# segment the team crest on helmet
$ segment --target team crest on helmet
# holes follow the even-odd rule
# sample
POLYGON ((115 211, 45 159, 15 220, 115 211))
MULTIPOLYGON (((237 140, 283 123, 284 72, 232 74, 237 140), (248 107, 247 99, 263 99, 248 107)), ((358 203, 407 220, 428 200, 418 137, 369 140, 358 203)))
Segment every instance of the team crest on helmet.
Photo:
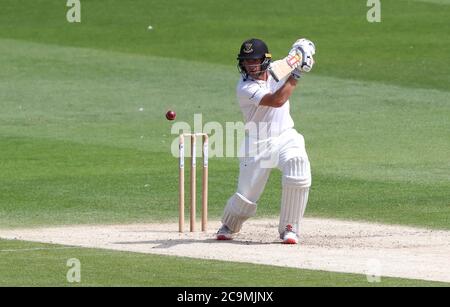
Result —
POLYGON ((252 45, 252 43, 245 43, 243 52, 245 53, 249 53, 253 52, 252 45))

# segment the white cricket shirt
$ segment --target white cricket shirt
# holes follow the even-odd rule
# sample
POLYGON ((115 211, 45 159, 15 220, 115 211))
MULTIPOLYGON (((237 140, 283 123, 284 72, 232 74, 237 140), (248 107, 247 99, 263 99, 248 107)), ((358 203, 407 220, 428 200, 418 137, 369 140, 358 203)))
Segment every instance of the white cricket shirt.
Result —
MULTIPOLYGON (((267 81, 259 80, 255 80, 250 77, 244 81, 243 77, 241 77, 236 87, 237 97, 241 110, 244 116, 246 127, 250 127, 257 126, 258 139, 265 138, 263 134, 268 134, 267 137, 273 136, 277 136, 286 130, 294 127, 294 123, 290 115, 290 107, 289 100, 282 106, 277 108, 266 106, 260 106, 259 103, 266 94, 275 92, 286 82, 287 78, 276 82, 269 73, 267 81)), ((253 135, 251 130, 249 135, 253 135)))

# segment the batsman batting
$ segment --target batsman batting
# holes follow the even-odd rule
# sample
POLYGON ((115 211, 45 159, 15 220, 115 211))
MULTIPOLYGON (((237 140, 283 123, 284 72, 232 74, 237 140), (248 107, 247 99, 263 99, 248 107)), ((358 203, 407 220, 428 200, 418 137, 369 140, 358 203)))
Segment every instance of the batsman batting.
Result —
MULTIPOLYGON (((293 45, 289 55, 299 54, 298 58, 304 59, 290 65, 295 65, 284 78, 278 80, 269 71, 272 57, 265 42, 259 39, 249 39, 242 43, 237 59, 241 76, 237 85, 237 98, 247 127, 256 127, 256 129, 248 129, 241 148, 245 153, 240 160, 240 170, 237 191, 229 198, 224 210, 221 226, 216 235, 217 240, 229 240, 240 231, 245 221, 256 214, 258 201, 264 189, 272 169, 277 167, 282 173, 282 187, 281 210, 278 230, 283 244, 297 244, 299 239, 300 225, 308 200, 309 189, 311 185, 311 170, 303 136, 294 129, 294 123, 290 113, 290 104, 289 99, 303 74, 309 72, 314 64, 315 45, 311 41, 304 39, 297 40, 293 45)), ((274 67, 273 71, 281 71, 274 67)))

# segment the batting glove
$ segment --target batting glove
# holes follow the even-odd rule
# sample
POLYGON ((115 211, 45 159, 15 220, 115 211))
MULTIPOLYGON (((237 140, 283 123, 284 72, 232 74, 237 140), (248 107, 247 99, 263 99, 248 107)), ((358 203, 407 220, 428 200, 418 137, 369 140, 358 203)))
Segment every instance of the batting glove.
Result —
POLYGON ((303 38, 302 38, 293 43, 292 49, 293 48, 301 48, 306 52, 310 52, 308 53, 312 55, 311 56, 315 55, 316 47, 315 49, 315 44, 311 41, 307 39, 303 38))
MULTIPOLYGON (((289 56, 295 57, 293 56, 298 56, 298 57, 303 59, 303 52, 298 48, 292 48, 289 53, 289 56)), ((294 62, 294 65, 293 63, 292 67, 297 68, 303 63, 300 61, 298 62, 294 62)))
POLYGON ((292 47, 297 49, 301 52, 302 56, 302 62, 300 66, 300 70, 303 72, 307 72, 311 71, 312 67, 313 67, 314 63, 313 55, 315 54, 315 46, 313 42, 307 39, 303 38, 298 40, 294 43, 292 47))
POLYGON ((300 68, 297 68, 293 70, 291 74, 294 79, 298 81, 302 76, 302 72, 298 69, 300 68))
POLYGON ((301 67, 301 71, 306 72, 312 71, 311 70, 314 64, 314 60, 311 54, 309 54, 305 52, 304 55, 301 67))

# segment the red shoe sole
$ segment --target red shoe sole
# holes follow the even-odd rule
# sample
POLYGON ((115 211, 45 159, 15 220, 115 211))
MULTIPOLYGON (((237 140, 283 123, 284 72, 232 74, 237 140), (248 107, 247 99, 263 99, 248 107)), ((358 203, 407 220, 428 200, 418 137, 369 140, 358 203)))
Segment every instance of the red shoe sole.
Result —
POLYGON ((288 239, 284 241, 283 240, 283 244, 297 244, 298 242, 294 239, 288 239))
POLYGON ((224 240, 222 241, 228 240, 232 240, 232 238, 230 238, 224 235, 219 235, 215 238, 218 240, 224 240))

